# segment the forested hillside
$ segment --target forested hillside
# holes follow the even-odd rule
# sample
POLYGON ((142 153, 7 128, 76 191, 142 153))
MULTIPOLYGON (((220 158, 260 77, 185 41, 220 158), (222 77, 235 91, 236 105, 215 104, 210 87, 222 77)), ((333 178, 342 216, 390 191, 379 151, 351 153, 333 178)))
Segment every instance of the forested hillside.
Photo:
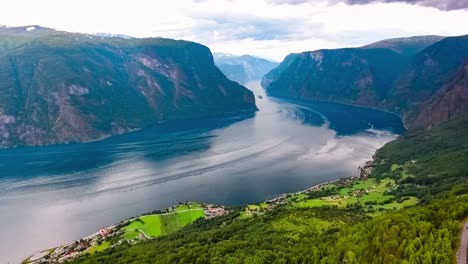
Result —
MULTIPOLYGON (((378 182, 384 179, 391 179, 396 183, 384 194, 402 200, 415 196, 420 204, 401 209, 373 210, 373 202, 363 204, 359 203, 344 206, 319 206, 299 207, 289 205, 281 206, 263 214, 254 214, 251 218, 240 217, 239 210, 227 216, 210 220, 200 220, 180 231, 168 236, 134 245, 125 244, 91 256, 86 256, 74 262, 79 263, 387 263, 453 263, 459 239, 460 224, 468 215, 468 116, 464 115, 430 131, 423 130, 410 132, 379 150, 373 163, 374 169, 370 176, 378 182)), ((323 189, 308 194, 309 198, 315 198, 335 192, 335 188, 323 189)))

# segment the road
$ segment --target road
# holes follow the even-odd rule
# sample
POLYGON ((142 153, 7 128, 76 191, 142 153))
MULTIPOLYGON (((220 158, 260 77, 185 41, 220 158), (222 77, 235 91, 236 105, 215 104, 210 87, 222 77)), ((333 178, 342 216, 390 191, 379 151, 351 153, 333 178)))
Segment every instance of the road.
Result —
POLYGON ((461 238, 461 242, 460 247, 457 253, 457 258, 458 264, 467 264, 468 252, 468 221, 466 221, 464 225, 461 238))

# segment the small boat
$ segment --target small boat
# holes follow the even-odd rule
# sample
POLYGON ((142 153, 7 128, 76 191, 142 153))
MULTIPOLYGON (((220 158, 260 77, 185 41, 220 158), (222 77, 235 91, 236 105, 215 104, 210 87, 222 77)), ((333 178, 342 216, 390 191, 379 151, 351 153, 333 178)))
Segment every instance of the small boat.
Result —
POLYGON ((258 95, 258 98, 261 99, 264 97, 262 95, 258 95))

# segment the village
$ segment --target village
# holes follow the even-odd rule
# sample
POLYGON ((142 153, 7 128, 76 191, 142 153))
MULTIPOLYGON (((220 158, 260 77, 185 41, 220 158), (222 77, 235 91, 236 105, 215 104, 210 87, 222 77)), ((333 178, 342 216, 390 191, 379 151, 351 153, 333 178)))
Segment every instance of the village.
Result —
MULTIPOLYGON (((192 202, 184 202, 177 205, 171 206, 164 211, 155 211, 137 218, 133 218, 123 221, 118 224, 102 228, 90 235, 66 245, 60 246, 56 248, 40 251, 34 254, 21 263, 28 264, 63 263, 72 260, 84 254, 94 254, 107 248, 125 243, 134 244, 140 240, 151 239, 156 237, 149 234, 142 230, 137 230, 137 234, 131 237, 126 235, 134 230, 129 229, 132 223, 141 221, 141 218, 148 217, 162 217, 180 214, 192 216, 194 221, 200 218, 210 219, 230 213, 224 207, 211 204, 200 204, 192 202)), ((190 221, 181 225, 188 224, 193 221, 190 221)))

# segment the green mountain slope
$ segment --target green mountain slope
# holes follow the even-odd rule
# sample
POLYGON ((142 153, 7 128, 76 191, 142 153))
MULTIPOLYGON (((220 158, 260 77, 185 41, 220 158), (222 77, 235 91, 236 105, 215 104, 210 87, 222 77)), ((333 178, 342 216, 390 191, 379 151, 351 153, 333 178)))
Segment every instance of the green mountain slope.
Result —
POLYGON ((272 82, 266 89, 269 95, 280 97, 289 97, 305 99, 315 99, 364 105, 369 106, 376 106, 392 87, 404 62, 402 55, 388 49, 370 49, 348 48, 350 49, 322 50, 301 53, 279 76, 276 81, 272 82))
POLYGON ((191 42, 157 38, 151 39, 131 39, 100 37, 92 35, 69 33, 35 27, 30 31, 25 28, 0 28, 0 79, 0 147, 23 145, 38 145, 87 141, 123 133, 168 120, 214 115, 222 115, 256 111, 255 101, 252 93, 244 87, 226 78, 214 64, 212 55, 207 47, 191 42))
POLYGON ((468 58, 468 35, 463 36, 446 38, 434 44, 415 55, 400 77, 394 89, 387 100, 392 110, 399 111, 402 109, 407 109, 415 104, 426 102, 429 99, 455 76, 457 72, 468 58))
POLYGON ((265 74, 263 78, 261 84, 263 88, 267 87, 273 82, 277 80, 278 78, 283 72, 285 70, 291 65, 299 54, 295 53, 294 53, 287 55, 283 61, 275 68, 272 69, 272 70, 265 74))
POLYGON ((426 48, 431 45, 445 38, 441 36, 430 35, 428 36, 421 36, 407 37, 399 38, 387 39, 363 46, 362 48, 385 48, 390 49, 407 57, 410 57, 426 48))
MULTIPOLYGON (((468 116, 463 115, 430 131, 421 130, 413 131, 382 148, 376 155, 371 176, 376 179, 391 178, 397 182, 391 194, 401 199, 410 195, 416 195, 421 201, 418 205, 398 210, 382 211, 376 214, 367 214, 361 208, 373 205, 357 205, 344 208, 324 206, 320 207, 302 208, 281 206, 265 214, 258 214, 248 219, 239 219, 236 212, 224 217, 207 220, 201 220, 171 235, 133 245, 124 244, 95 255, 80 258, 74 263, 391 263, 452 263, 459 240, 460 222, 468 216, 468 130, 468 116)), ((311 193, 317 196, 324 193, 323 192, 311 193)))
POLYGON ((322 50, 302 53, 291 61, 284 62, 282 67, 277 67, 268 74, 276 77, 263 82, 263 86, 270 95, 280 97, 290 97, 304 99, 334 101, 384 109, 400 114, 409 126, 421 126, 428 128, 451 119, 461 113, 465 88, 459 88, 467 83, 463 81, 463 66, 468 58, 468 35, 463 36, 443 38, 436 36, 428 36, 385 40, 359 48, 330 50, 322 50), (450 97, 442 94, 450 91, 450 97), (459 87, 454 90, 453 86, 459 87))
MULTIPOLYGON (((416 114, 410 122, 415 127, 420 127, 431 128, 450 120, 462 113, 468 112, 468 59, 460 68, 456 74, 428 101, 424 103, 420 106, 413 110, 416 114)), ((412 116, 410 111, 408 118, 412 116)))

